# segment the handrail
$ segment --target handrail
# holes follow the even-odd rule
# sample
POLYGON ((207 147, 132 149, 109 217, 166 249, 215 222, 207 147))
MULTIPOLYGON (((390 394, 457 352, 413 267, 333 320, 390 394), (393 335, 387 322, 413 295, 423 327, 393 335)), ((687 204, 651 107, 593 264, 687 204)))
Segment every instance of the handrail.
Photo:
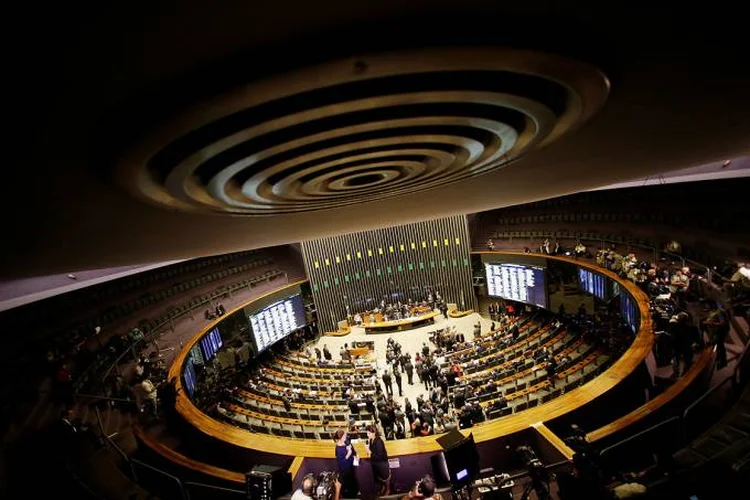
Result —
MULTIPOLYGON (((81 398, 87 398, 107 401, 127 403, 132 403, 132 400, 125 399, 121 398, 116 398, 107 396, 103 396, 88 394, 76 393, 74 397, 81 398)), ((56 391, 48 391, 51 392, 58 392, 56 391)))
POLYGON ((735 385, 734 374, 731 374, 718 384, 711 388, 699 397, 692 403, 686 407, 682 414, 682 425, 683 443, 688 443, 688 430, 687 419, 690 411, 710 395, 723 386, 726 382, 731 381, 733 386, 735 385))
MULTIPOLYGON (((128 403, 133 401, 121 398, 116 398, 105 396, 81 393, 75 393, 73 397, 87 398, 94 399, 128 403)), ((36 393, 41 394, 66 395, 69 393, 65 393, 67 392, 51 389, 38 389, 36 393)))
POLYGON ((190 493, 190 487, 194 487, 203 488, 216 491, 220 491, 226 493, 238 494, 242 496, 246 495, 246 491, 216 486, 203 483, 199 483, 195 482, 186 481, 182 484, 185 488, 184 492, 187 500, 191 500, 190 493))
POLYGON ((96 415, 99 428, 100 432, 106 443, 108 443, 120 456, 128 466, 132 479, 137 482, 137 477, 134 470, 132 461, 130 456, 115 443, 107 433, 103 425, 100 412, 98 408, 95 408, 96 415))
POLYGON ((712 387, 699 397, 684 410, 682 414, 683 419, 687 418, 688 415, 691 410, 706 398, 717 390, 721 387, 727 382, 732 380, 733 375, 728 375, 724 380, 712 387))
MULTIPOLYGON (((168 315, 165 319, 158 323, 146 334, 142 338, 132 341, 114 361, 107 369, 101 379, 103 382, 109 376, 112 371, 132 349, 142 343, 146 343, 154 339, 157 335, 163 333, 159 331, 168 325, 172 324, 172 321, 193 311, 214 299, 213 295, 220 296, 228 291, 232 291, 230 284, 228 288, 220 289, 216 289, 208 294, 210 297, 197 303, 193 306, 188 308, 174 316, 168 315)), ((288 281, 288 273, 285 271, 282 272, 288 281)), ((245 288, 245 284, 241 287, 235 289, 245 288)))
POLYGON ((742 352, 738 358, 732 375, 733 379, 733 383, 736 385, 740 383, 739 376, 739 372, 746 357, 748 353, 750 346, 750 341, 744 347, 742 352))
MULTIPOLYGON (((629 247, 638 247, 650 251, 654 253, 654 259, 656 260, 658 254, 666 254, 676 257, 681 260, 683 268, 687 262, 693 267, 698 267, 706 269, 709 283, 713 283, 712 276, 717 275, 726 281, 727 277, 720 274, 712 269, 711 266, 659 248, 653 246, 625 240, 621 241, 604 238, 582 238, 585 240, 605 243, 612 243, 618 245, 625 245, 629 247)), ((581 235, 591 231, 576 231, 574 230, 569 232, 577 233, 575 236, 565 237, 553 236, 559 239, 581 239, 581 235)), ((537 237, 533 236, 529 239, 533 242, 537 237)), ((557 233, 559 230, 549 232, 557 233)), ((539 236, 539 240, 545 237, 539 236)), ((513 237, 508 238, 512 241, 513 237)), ((510 230, 505 231, 510 233, 510 230)))
POLYGON ((601 451, 599 455, 602 457, 613 449, 623 445, 634 440, 639 437, 645 434, 649 433, 658 428, 674 421, 680 421, 680 416, 672 416, 637 433, 609 446, 601 451))
MULTIPOLYGON (((180 492, 183 500, 190 500, 186 495, 184 487, 182 482, 179 478, 146 463, 136 459, 131 458, 131 463, 137 464, 153 471, 157 473, 161 474, 170 479, 176 482, 180 492)), ((138 482, 137 479, 136 477, 136 482, 138 482)))
POLYGON ((711 348, 705 348, 700 353, 697 360, 693 364, 688 372, 681 377, 673 384, 663 392, 651 400, 618 419, 588 433, 587 436, 591 442, 595 442, 622 430, 628 427, 637 421, 651 414, 658 409, 670 402, 681 393, 688 386, 694 383, 697 377, 702 373, 712 360, 711 348))

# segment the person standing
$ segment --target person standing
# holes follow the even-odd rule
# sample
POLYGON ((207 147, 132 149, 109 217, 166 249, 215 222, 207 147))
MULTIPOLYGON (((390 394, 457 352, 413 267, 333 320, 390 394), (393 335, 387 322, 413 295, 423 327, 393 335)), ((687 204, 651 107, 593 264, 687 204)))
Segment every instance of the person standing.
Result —
POLYGON ((406 373, 407 377, 407 380, 409 385, 413 385, 413 375, 414 367, 411 362, 411 360, 407 358, 404 365, 404 369, 406 373))
POLYGON ((554 389, 556 386, 556 372, 558 364, 554 356, 551 356, 548 362, 546 369, 547 375, 552 388, 554 389))
POLYGON ((726 366, 728 362, 727 357, 727 353, 725 344, 726 339, 730 332, 729 318, 725 310, 717 303, 711 303, 712 309, 705 322, 709 335, 716 347, 716 367, 720 369, 726 366))
POLYGON ((386 369, 382 376, 382 380, 383 380, 386 392, 388 396, 393 396, 392 378, 390 372, 386 369))
POLYGON ((337 441, 335 451, 340 481, 342 485, 341 492, 343 497, 352 498, 356 498, 359 491, 359 487, 356 475, 356 466, 358 463, 358 458, 345 429, 339 429, 336 433, 337 441))
POLYGON ((422 365, 421 372, 421 378, 426 390, 428 390, 431 388, 430 383, 430 366, 426 363, 428 362, 424 362, 422 365))
POLYGON ((402 389, 402 376, 399 370, 394 370, 393 375, 394 378, 399 391, 399 396, 401 397, 403 396, 402 389))
POLYGON ((332 360, 332 355, 329 350, 326 344, 323 347, 323 353, 325 360, 330 361, 332 360))
POLYGON ((391 475, 389 466, 387 450, 376 425, 371 424, 366 427, 368 438, 368 447, 373 475, 377 486, 378 496, 386 496, 390 494, 390 489, 391 475))

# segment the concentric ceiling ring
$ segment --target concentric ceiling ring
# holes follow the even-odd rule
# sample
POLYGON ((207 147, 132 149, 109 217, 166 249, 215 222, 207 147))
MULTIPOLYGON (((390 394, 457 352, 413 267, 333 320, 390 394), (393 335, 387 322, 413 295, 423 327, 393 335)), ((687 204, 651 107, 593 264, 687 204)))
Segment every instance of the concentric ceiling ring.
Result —
POLYGON ((604 104, 610 87, 604 74, 590 65, 553 55, 497 48, 472 48, 401 52, 329 63, 251 84, 219 97, 163 125, 129 153, 117 171, 117 178, 128 190, 152 202, 178 210, 245 215, 269 215, 329 209, 418 192, 501 168, 533 149, 548 144, 593 116, 604 104))

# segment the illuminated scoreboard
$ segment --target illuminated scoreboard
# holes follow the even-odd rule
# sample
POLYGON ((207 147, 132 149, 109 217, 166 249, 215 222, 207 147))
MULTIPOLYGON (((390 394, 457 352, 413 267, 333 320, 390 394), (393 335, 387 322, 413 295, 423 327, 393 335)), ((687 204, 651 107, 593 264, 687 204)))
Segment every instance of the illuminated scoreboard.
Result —
POLYGON ((295 295, 275 302, 267 306, 250 316, 250 322, 257 353, 262 352, 270 346, 296 330, 306 325, 304 307, 300 295, 295 295))
POLYGON ((486 280, 489 295, 543 307, 547 307, 546 293, 545 272, 544 268, 540 267, 516 264, 502 263, 486 263, 486 280))

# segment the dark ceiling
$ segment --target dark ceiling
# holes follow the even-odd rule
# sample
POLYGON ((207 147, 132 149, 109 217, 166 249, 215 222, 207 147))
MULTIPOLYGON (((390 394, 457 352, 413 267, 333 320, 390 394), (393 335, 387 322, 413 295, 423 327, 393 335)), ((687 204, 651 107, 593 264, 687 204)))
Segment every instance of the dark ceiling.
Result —
MULTIPOLYGON (((30 5, 8 13, 11 52, 4 63, 9 86, 6 116, 8 151, 1 188, 4 218, 1 274, 4 278, 192 257, 264 246, 452 214, 474 212, 558 195, 740 155, 750 151, 750 73, 742 18, 716 2, 691 11, 650 7, 646 10, 604 2, 561 8, 542 1, 529 6, 493 1, 444 2, 433 0, 359 2, 278 0, 262 2, 132 2, 86 9, 73 2, 44 8, 30 5), (555 65, 544 54, 597 68, 612 85, 605 103, 586 123, 578 123, 544 147, 529 149, 513 163, 498 164, 481 175, 457 176, 423 191, 415 180, 401 196, 388 196, 387 173, 359 172, 332 185, 343 190, 366 189, 368 183, 384 182, 383 197, 371 194, 354 204, 322 203, 323 210, 301 210, 273 215, 221 215, 184 209, 159 193, 152 198, 132 194, 145 165, 133 164, 134 152, 157 136, 160 148, 177 135, 238 109, 223 106, 225 96, 254 98, 258 80, 273 92, 303 84, 324 87, 328 84, 326 72, 296 73, 299 68, 334 61, 353 62, 355 72, 379 71, 379 57, 396 58, 407 50, 463 47, 464 55, 477 47, 526 50, 530 56, 514 51, 514 66, 547 74, 555 65), (132 177, 122 180, 122 158, 129 158, 132 177)), ((557 84, 569 89, 585 84, 576 72, 566 72, 557 84)), ((211 205, 205 190, 186 177, 201 201, 211 205)), ((487 81, 462 81, 460 85, 487 90, 487 81)), ((398 71, 421 62, 412 58, 401 62, 398 71)), ((467 56, 456 65, 480 63, 467 56)), ((553 96, 535 96, 539 102, 554 101, 553 96)), ((532 122, 518 123, 519 134, 532 122)), ((342 75, 330 72, 331 83, 342 75)))

